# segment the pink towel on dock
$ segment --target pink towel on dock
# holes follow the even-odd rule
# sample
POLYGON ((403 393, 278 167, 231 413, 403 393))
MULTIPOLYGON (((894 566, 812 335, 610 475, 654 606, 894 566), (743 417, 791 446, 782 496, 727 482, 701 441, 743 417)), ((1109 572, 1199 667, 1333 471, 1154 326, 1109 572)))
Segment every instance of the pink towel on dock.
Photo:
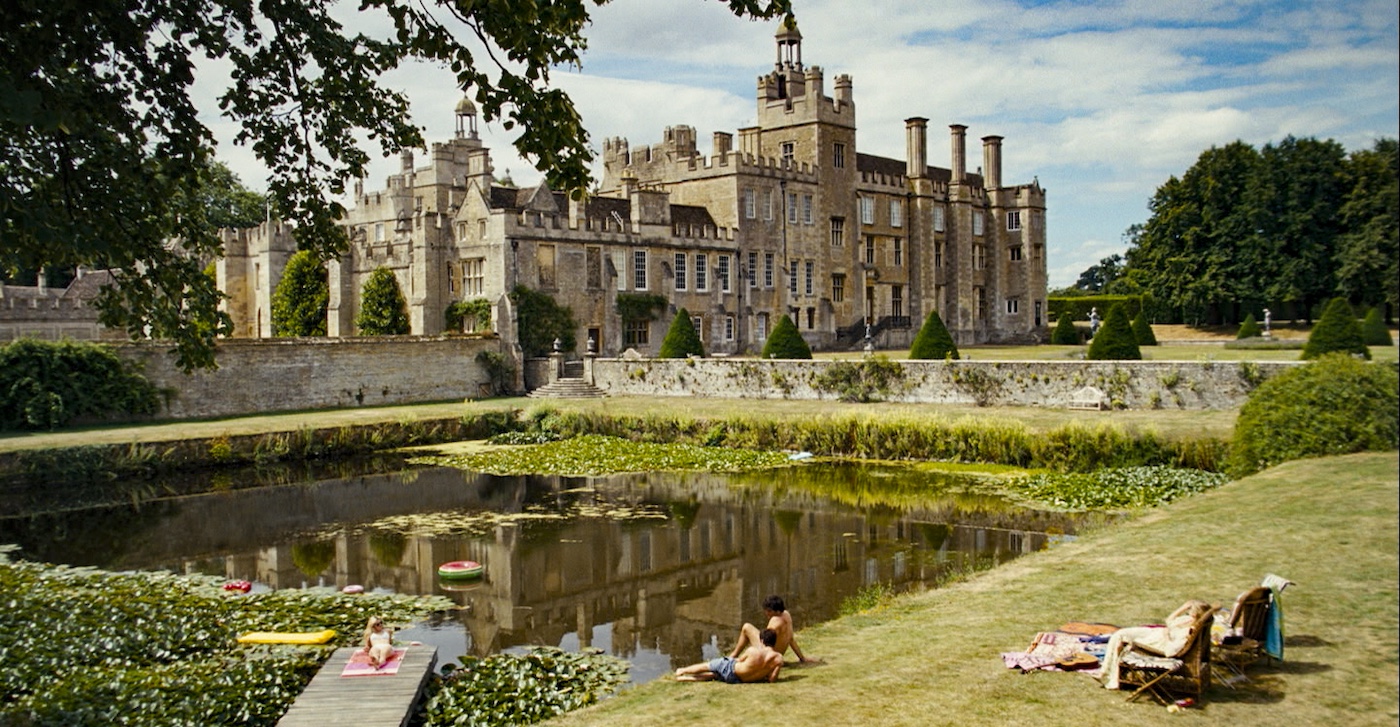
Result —
POLYGON ((383 676, 397 674, 406 653, 406 649, 395 649, 386 663, 377 669, 370 663, 368 654, 358 648, 352 655, 342 672, 341 677, 364 676, 383 676))

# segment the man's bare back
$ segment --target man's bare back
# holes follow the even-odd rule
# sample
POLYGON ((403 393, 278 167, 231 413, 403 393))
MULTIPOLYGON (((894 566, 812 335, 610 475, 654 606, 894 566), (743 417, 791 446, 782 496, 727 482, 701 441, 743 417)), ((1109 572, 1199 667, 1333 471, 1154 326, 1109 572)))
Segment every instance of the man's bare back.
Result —
POLYGON ((783 658, 780 652, 760 642, 744 651, 736 660, 735 667, 735 674, 744 682, 749 683, 761 681, 776 681, 783 662, 783 658))

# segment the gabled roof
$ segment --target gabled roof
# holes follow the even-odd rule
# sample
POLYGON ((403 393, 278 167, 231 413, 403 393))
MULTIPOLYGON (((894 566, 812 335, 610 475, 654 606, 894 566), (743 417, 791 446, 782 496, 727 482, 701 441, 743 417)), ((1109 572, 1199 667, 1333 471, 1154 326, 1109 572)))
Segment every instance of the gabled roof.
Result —
MULTIPOLYGON (((882 174, 889 176, 904 176, 907 172, 907 163, 900 160, 857 152, 856 159, 857 170, 861 172, 870 172, 882 174)), ((936 182, 946 183, 950 181, 952 177, 951 170, 932 166, 926 166, 926 177, 936 182)), ((982 175, 974 173, 967 173, 968 182, 979 186, 982 182, 982 175)))
POLYGON ((716 223, 706 207, 687 205, 671 205, 671 218, 673 224, 687 224, 693 227, 702 227, 706 226, 717 227, 716 223))

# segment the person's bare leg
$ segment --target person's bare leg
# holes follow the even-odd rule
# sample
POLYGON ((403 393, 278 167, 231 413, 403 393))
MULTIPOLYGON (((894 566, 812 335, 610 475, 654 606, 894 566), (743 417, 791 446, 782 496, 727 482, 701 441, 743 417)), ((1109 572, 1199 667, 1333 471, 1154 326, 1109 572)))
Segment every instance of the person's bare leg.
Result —
POLYGON ((707 681, 713 678, 713 673, 710 671, 708 662, 703 662, 693 665, 677 669, 674 675, 678 681, 707 681))
POLYGON ((736 645, 729 655, 732 658, 736 658, 742 653, 744 649, 751 645, 756 645, 760 643, 759 634, 759 630, 751 624, 745 623, 742 627, 739 636, 738 641, 736 645))

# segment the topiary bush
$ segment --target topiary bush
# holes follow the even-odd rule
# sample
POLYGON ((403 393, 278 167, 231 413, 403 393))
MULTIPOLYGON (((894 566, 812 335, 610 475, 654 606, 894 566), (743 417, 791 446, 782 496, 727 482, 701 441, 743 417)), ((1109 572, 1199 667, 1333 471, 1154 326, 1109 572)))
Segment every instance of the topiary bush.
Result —
POLYGON ((1057 321, 1056 325, 1052 330, 1050 342, 1054 345, 1080 345, 1081 342, 1079 333, 1074 324, 1072 316, 1066 314, 1062 314, 1057 321))
POLYGON ((926 318, 911 347, 910 358, 916 360, 960 359, 960 355, 956 345, 937 311, 933 309, 926 318))
POLYGON ((1236 340, 1254 338, 1262 337, 1262 331, 1252 313, 1250 312, 1242 322, 1236 334, 1236 340))
POLYGON ((1088 360, 1140 360, 1142 356, 1127 315, 1121 305, 1115 305, 1109 308, 1106 318, 1091 342, 1087 355, 1088 360))
POLYGON ((1343 298, 1337 297, 1329 302, 1317 324, 1312 331, 1304 348, 1301 358, 1305 360, 1315 359, 1332 352, 1354 353, 1369 360, 1371 354, 1365 343, 1361 327, 1347 301, 1343 298))
POLYGON ((1238 417, 1230 449, 1228 472, 1237 478, 1292 459, 1367 451, 1395 450, 1400 443, 1400 378, 1394 365, 1365 363, 1347 354, 1337 353, 1325 355, 1312 363, 1267 379, 1253 392, 1238 417))
POLYGON ((1363 341, 1367 346, 1393 346, 1394 342, 1378 308, 1372 306, 1362 323, 1363 341))
POLYGON ((699 336, 693 325, 689 313, 685 308, 681 308, 675 316, 661 345, 658 354, 659 358, 685 358, 689 356, 705 356, 704 348, 699 336))
POLYGON ((1140 311, 1133 320, 1131 325, 1134 336, 1139 346, 1155 346, 1159 345, 1151 326, 1147 319, 1147 315, 1145 311, 1140 311))
POLYGON ((362 288, 360 310, 356 320, 356 325, 361 335, 371 336, 408 334, 410 330, 406 301, 394 273, 387 268, 380 266, 373 271, 362 288))
POLYGON ((273 294, 271 315, 272 333, 276 337, 325 336, 327 332, 327 308, 329 300, 328 273, 309 251, 302 250, 292 255, 273 294))
POLYGON ((761 352, 762 357, 768 359, 812 359, 812 353, 810 348, 789 316, 784 315, 771 332, 761 352))

